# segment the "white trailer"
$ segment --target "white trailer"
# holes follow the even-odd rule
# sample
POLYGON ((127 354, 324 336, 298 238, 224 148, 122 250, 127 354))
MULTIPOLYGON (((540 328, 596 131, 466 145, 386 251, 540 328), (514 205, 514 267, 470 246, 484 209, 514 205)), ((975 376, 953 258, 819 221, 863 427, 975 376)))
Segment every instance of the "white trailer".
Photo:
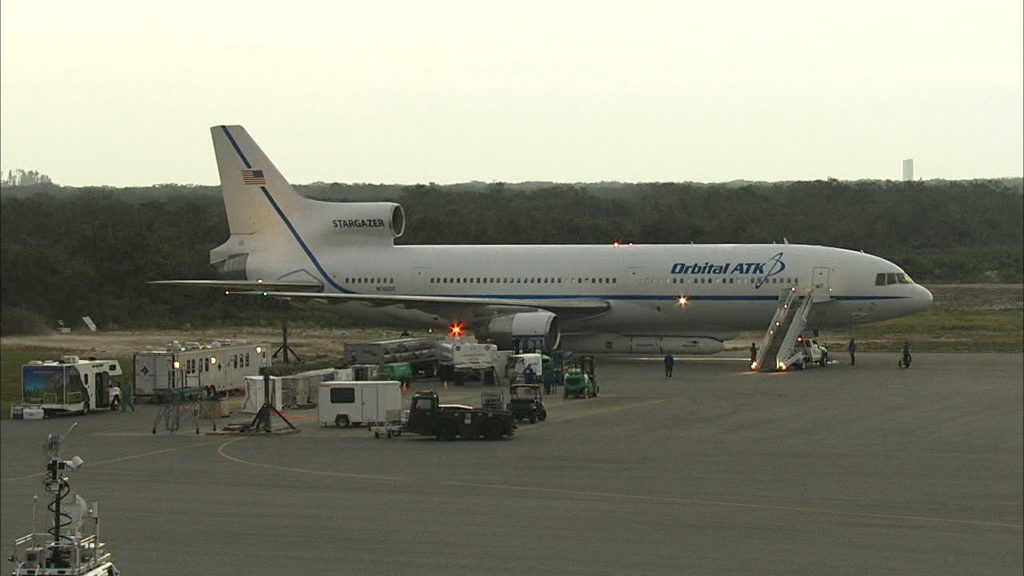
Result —
POLYGON ((224 341, 217 341, 206 345, 187 341, 184 346, 175 341, 164 350, 142 351, 134 353, 134 379, 136 396, 162 397, 176 390, 189 388, 202 390, 209 398, 243 393, 245 389, 245 376, 260 376, 260 369, 272 365, 267 344, 224 341))
POLYGON ((268 403, 279 412, 287 407, 284 397, 284 388, 281 376, 270 376, 270 395, 269 400, 265 394, 265 384, 263 376, 248 376, 244 378, 245 384, 245 395, 240 412, 255 414, 259 412, 264 403, 268 403))
POLYGON ((397 381, 330 381, 319 384, 318 414, 319 422, 324 426, 334 425, 340 427, 347 427, 351 425, 371 425, 388 423, 401 413, 401 383, 397 381))
MULTIPOLYGON (((22 366, 22 414, 25 406, 35 410, 41 409, 44 415, 63 413, 86 413, 95 409, 105 409, 118 410, 122 404, 121 391, 110 378, 123 374, 117 360, 100 360, 93 358, 83 360, 76 356, 64 356, 61 361, 34 361, 22 366)), ((12 415, 17 411, 12 407, 12 415)))
POLYGON ((271 400, 265 400, 265 386, 263 376, 245 376, 245 396, 241 412, 257 413, 264 403, 268 402, 278 410, 313 407, 318 403, 318 385, 325 381, 354 380, 351 375, 345 376, 342 370, 331 368, 299 372, 281 376, 270 376, 271 400))

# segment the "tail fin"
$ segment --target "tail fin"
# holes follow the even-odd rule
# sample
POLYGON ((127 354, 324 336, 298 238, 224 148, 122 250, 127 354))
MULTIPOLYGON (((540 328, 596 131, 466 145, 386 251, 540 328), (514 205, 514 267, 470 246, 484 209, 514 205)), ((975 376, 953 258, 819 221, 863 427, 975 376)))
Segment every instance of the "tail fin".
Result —
POLYGON ((298 212, 307 200, 296 193, 288 182, 242 126, 221 126, 213 126, 211 130, 228 221, 231 234, 253 234, 257 232, 272 230, 282 226, 281 216, 276 212, 281 211, 286 214, 298 212))
POLYGON ((332 281, 318 259, 326 252, 335 247, 376 246, 393 246, 393 240, 403 233, 405 222, 404 213, 400 205, 387 202, 354 203, 317 201, 299 195, 244 129, 240 126, 213 126, 211 130, 230 233, 228 241, 210 251, 210 262, 221 278, 234 280, 247 279, 280 280, 301 271, 306 276, 332 281))

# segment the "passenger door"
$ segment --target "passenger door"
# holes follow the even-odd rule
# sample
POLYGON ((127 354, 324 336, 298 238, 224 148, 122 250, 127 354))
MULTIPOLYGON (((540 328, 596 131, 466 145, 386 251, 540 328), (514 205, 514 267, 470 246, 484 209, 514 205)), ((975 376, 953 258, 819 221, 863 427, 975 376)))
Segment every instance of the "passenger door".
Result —
POLYGON ((818 302, 827 301, 831 299, 829 288, 830 288, 829 280, 830 274, 830 268, 826 267, 814 267, 812 280, 813 296, 813 301, 818 302))

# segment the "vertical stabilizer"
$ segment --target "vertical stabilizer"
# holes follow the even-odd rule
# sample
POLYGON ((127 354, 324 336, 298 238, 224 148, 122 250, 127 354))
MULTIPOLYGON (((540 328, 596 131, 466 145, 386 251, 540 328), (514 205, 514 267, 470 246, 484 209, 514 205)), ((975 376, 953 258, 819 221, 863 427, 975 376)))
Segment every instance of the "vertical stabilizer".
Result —
POLYGON ((213 126, 211 130, 228 221, 231 235, 272 231, 283 227, 279 213, 290 214, 300 213, 302 204, 309 201, 298 195, 279 171, 242 126, 213 126))
POLYGON ((326 281, 339 291, 344 290, 333 283, 321 260, 330 256, 334 250, 368 246, 393 247, 395 238, 402 234, 405 223, 404 212, 399 204, 384 202, 353 203, 317 201, 303 197, 295 191, 243 127, 222 125, 211 128, 230 233, 228 241, 210 251, 210 261, 220 278, 234 280, 276 280, 302 278, 302 283, 326 281))

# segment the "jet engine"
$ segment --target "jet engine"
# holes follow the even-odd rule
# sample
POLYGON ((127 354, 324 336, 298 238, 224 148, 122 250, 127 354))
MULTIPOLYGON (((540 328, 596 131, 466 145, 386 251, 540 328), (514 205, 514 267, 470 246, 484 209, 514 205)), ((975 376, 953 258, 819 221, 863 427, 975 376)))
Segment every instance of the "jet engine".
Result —
POLYGON ((318 201, 307 205, 306 214, 302 225, 296 226, 308 237, 317 237, 324 243, 341 245, 364 244, 380 244, 390 245, 393 239, 401 236, 404 232, 405 222, 404 210, 400 204, 385 202, 348 202, 342 203, 318 201))
POLYGON ((549 312, 525 312, 499 316, 491 319, 481 326, 475 326, 475 332, 478 339, 491 341, 501 349, 523 349, 522 345, 517 347, 516 343, 532 342, 539 345, 546 352, 558 347, 560 336, 556 314, 549 312))

